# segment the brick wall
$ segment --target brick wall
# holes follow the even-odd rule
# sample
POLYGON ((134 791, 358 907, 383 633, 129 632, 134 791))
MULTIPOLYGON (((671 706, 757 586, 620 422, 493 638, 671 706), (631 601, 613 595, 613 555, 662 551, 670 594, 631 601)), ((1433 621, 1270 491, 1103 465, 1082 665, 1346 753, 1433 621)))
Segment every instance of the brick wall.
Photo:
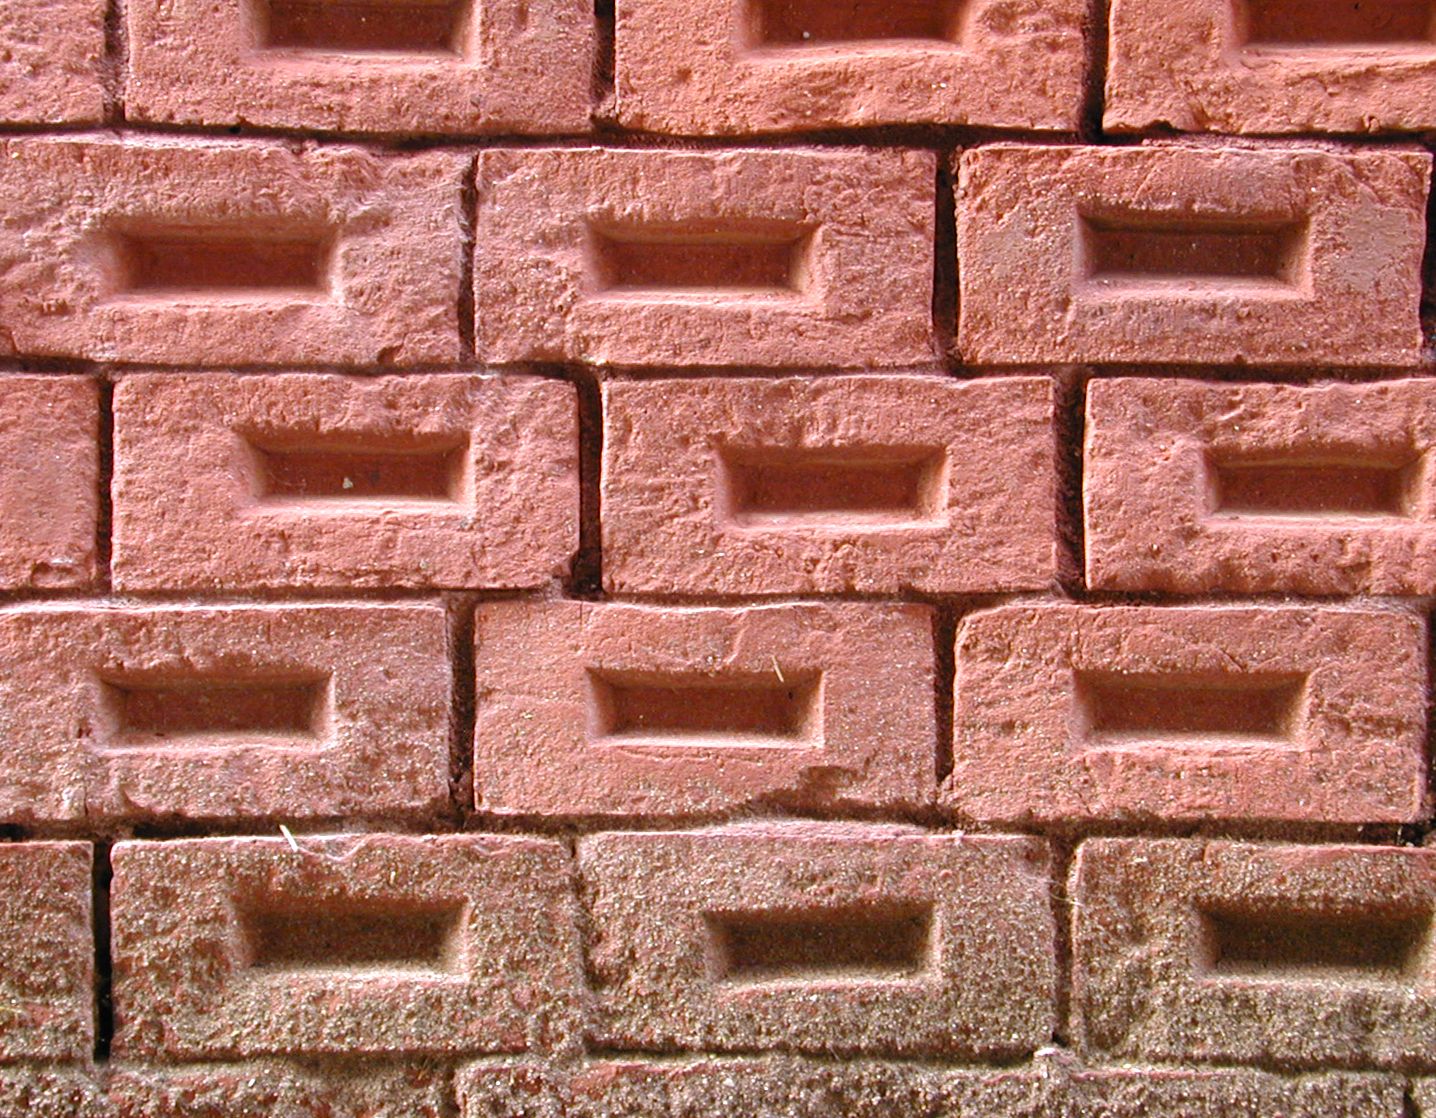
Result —
POLYGON ((1436 377, 1421 314, 1433 304, 1426 216, 1436 122, 1436 6, 1429 0, 605 0, 329 0, 11 0, 0 20, 0 1118, 709 1118, 1436 1118, 1436 847, 1430 835, 1428 614, 1436 594, 1436 377))

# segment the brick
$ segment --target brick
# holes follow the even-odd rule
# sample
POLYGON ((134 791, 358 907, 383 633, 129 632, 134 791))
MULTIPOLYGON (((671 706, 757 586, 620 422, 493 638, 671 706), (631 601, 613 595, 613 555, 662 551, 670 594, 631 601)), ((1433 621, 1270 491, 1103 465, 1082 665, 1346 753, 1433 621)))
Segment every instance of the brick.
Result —
POLYGON ((1104 589, 1202 593, 1217 590, 1319 594, 1436 594, 1436 492, 1424 457, 1436 446, 1436 380, 1310 386, 1198 383, 1176 380, 1121 379, 1094 383, 1088 388, 1084 494, 1088 585, 1104 589))
POLYGON ((905 828, 843 824, 761 824, 684 833, 603 834, 579 839, 578 855, 593 937, 588 969, 595 988, 590 1030, 592 1043, 608 1049, 784 1050, 834 1055, 937 1055, 992 1059, 1017 1058, 1048 1042, 1054 1027, 1056 978, 1047 847, 1025 836, 948 837, 905 828))
POLYGON ((479 808, 495 815, 683 816, 765 805, 797 809, 914 807, 931 801, 936 781, 933 622, 928 606, 859 603, 683 608, 561 600, 481 603, 476 620, 477 711, 475 781, 479 808))
POLYGON ((1412 1085, 1412 1096, 1416 1106, 1416 1118, 1433 1118, 1436 1114, 1436 1080, 1429 1079, 1415 1080, 1412 1085))
POLYGON ((0 460, 6 464, 0 475, 0 588, 42 590, 83 588, 95 579, 99 490, 99 401, 96 381, 88 378, 0 374, 0 460))
POLYGON ((858 0, 838 10, 824 0, 760 0, 740 6, 726 0, 618 0, 616 48, 617 117, 625 127, 661 132, 728 135, 906 124, 964 125, 1076 131, 1082 98, 1087 10, 1074 0, 1010 3, 986 0, 964 7, 949 0, 925 0, 896 4, 881 0, 858 0))
POLYGON ((1417 822, 1426 815, 1425 707, 1426 641, 1420 617, 1382 610, 1245 606, 1109 607, 1058 604, 1005 606, 964 617, 957 635, 954 766, 941 801, 962 818, 993 822, 1187 821, 1417 822))
POLYGON ((381 133, 564 133, 588 130, 593 58, 593 13, 584 0, 457 0, 400 6, 373 0, 331 5, 300 0, 136 0, 128 9, 129 44, 126 107, 129 119, 202 125, 231 124, 381 133))
POLYGON ((90 1072, 50 1067, 0 1068, 0 1115, 4 1118, 116 1118, 97 1076, 90 1072))
POLYGON ((258 1060, 244 1063, 163 1070, 124 1068, 111 1075, 108 1095, 114 1118, 270 1118, 276 1114, 288 1118, 442 1118, 451 1113, 445 1074, 429 1064, 363 1066, 323 1071, 278 1060, 258 1060))
POLYGON ((105 0, 24 0, 0 6, 0 123, 56 124, 100 121, 104 113, 105 101, 102 70, 105 47, 105 0))
POLYGON ((0 610, 0 649, 9 668, 0 682, 7 747, 0 768, 0 819, 7 823, 144 821, 167 818, 205 820, 402 815, 432 810, 448 802, 450 670, 444 610, 434 606, 393 604, 108 607, 57 603, 0 610))
POLYGON ((1423 0, 1317 6, 1303 0, 1272 0, 1234 5, 1227 0, 1194 0, 1175 7, 1160 0, 1113 0, 1103 126, 1121 133, 1153 128, 1246 133, 1423 131, 1436 127, 1436 56, 1430 41, 1430 9, 1423 0))
MULTIPOLYGON (((0 1031, 0 1061, 34 1060, 85 1061, 92 1056, 95 1035, 94 950, 92 935, 92 848, 81 842, 0 843, 0 933, 6 945, 0 960, 0 1003, 4 1008, 4 1027, 0 1031)), ((17 1092, 48 1093, 50 1088, 11 1080, 0 1082, 0 1106, 17 1092)))
POLYGON ((480 357, 490 361, 570 361, 627 366, 886 366, 930 362, 935 161, 928 152, 787 150, 687 151, 660 150, 487 150, 479 154, 475 284, 480 357))
POLYGON ((555 1047, 574 1034, 577 1025, 579 966, 569 860, 563 845, 554 840, 496 835, 298 837, 296 851, 282 837, 194 839, 162 843, 123 842, 115 847, 112 901, 116 1056, 147 1059, 242 1058, 271 1054, 401 1054, 523 1051, 555 1047))
POLYGON ((1105 148, 992 145, 962 154, 959 185, 960 347, 965 360, 982 363, 1047 362, 1242 363, 1357 366, 1416 364, 1422 344, 1418 315, 1430 156, 1410 150, 1331 151, 1308 148, 1257 149, 1174 145, 1105 148))
POLYGON ((458 321, 463 155, 447 152, 397 156, 340 147, 320 149, 281 143, 160 138, 26 137, 0 141, 0 195, 6 199, 6 221, 0 228, 0 350, 106 361, 206 364, 407 364, 457 360, 461 355, 458 321))
POLYGON ((1436 850, 1358 846, 1277 846, 1218 841, 1114 839, 1089 841, 1079 849, 1073 876, 1073 1001, 1079 1049, 1122 1060, 1263 1063, 1295 1068, 1323 1066, 1430 1069, 1436 1049, 1436 995, 1431 991, 1428 936, 1436 891, 1436 850))
POLYGON ((504 588, 540 586, 565 573, 578 544, 577 413, 572 385, 526 377, 502 378, 449 375, 367 378, 310 374, 255 376, 158 373, 123 377, 115 390, 114 582, 121 589, 433 587, 504 588))
POLYGON ((608 590, 620 593, 727 594, 880 593, 978 593, 1045 588, 1056 579, 1056 494, 1053 390, 1048 379, 1032 377, 962 382, 944 377, 863 377, 850 378, 611 381, 604 386, 605 424, 602 492, 604 573, 608 590))

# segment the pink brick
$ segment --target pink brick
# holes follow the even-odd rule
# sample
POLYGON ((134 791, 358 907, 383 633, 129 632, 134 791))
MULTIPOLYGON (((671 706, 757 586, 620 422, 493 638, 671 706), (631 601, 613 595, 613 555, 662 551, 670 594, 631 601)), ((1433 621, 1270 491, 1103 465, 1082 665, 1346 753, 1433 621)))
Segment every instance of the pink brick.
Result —
POLYGON ((1436 994, 1432 994, 1429 932, 1436 899, 1436 850, 1350 846, 1272 846, 1219 841, 1115 839, 1089 841, 1080 848, 1074 869, 1073 1000, 1078 1048, 1105 1059, 1260 1063, 1293 1068, 1328 1066, 1429 1069, 1436 1065, 1436 994))
POLYGON ((588 130, 593 48, 593 12, 585 0, 458 0, 401 6, 372 0, 337 5, 300 0, 136 0, 128 7, 129 59, 126 105, 130 119, 191 124, 239 124, 352 132, 419 133, 562 133, 588 130))
POLYGON ((624 127, 690 134, 743 134, 902 124, 976 125, 1076 131, 1082 96, 1087 10, 1076 0, 958 3, 953 0, 860 0, 838 7, 825 0, 699 0, 619 0, 617 7, 617 117, 624 127))
POLYGON ((8 1118, 116 1118, 100 1083, 100 1077, 92 1072, 49 1067, 0 1068, 0 1114, 8 1118))
POLYGON ((680 816, 767 805, 798 809, 915 807, 931 801, 936 781, 932 616, 928 606, 855 603, 693 608, 530 600, 480 604, 477 619, 477 719, 474 780, 480 809, 502 815, 680 816))
POLYGON ((431 810, 448 801, 450 670, 444 610, 433 606, 401 604, 111 607, 57 604, 0 610, 0 649, 9 667, 0 685, 7 744, 0 770, 0 820, 11 823, 186 819, 206 820, 397 815, 431 810))
MULTIPOLYGON (((92 933, 92 848, 81 842, 0 843, 0 933, 6 945, 0 963, 0 1003, 5 1009, 4 1027, 0 1032, 0 1061, 35 1060, 87 1061, 92 1055, 95 1031, 94 952, 92 933)), ((0 1106, 23 1085, 13 1080, 0 1084, 0 1106)))
POLYGON ((112 1075, 107 1095, 115 1118, 393 1118, 444 1118, 451 1113, 447 1077, 439 1068, 426 1064, 366 1066, 326 1071, 277 1060, 259 1060, 236 1064, 212 1065, 163 1071, 125 1068, 112 1075))
POLYGON ((447 376, 360 378, 303 373, 274 376, 160 374, 123 377, 115 392, 114 581, 123 589, 282 587, 534 587, 564 574, 578 545, 577 414, 572 385, 526 377, 447 376))
POLYGON ((930 362, 935 163, 930 152, 865 150, 718 150, 487 150, 479 155, 475 283, 480 356, 489 361, 565 361, 638 366, 886 366, 930 362))
POLYGON ((967 616, 958 629, 953 773, 941 793, 944 804, 964 819, 1006 823, 1151 820, 1188 821, 1416 822, 1427 813, 1425 748, 1426 642, 1421 618, 1382 610, 1245 606, 1109 607, 1056 604, 1007 606, 967 616))
POLYGON ((105 46, 106 0, 16 0, 0 5, 0 122, 50 124, 99 121, 105 109, 105 94, 101 76, 105 46))
POLYGON ((1205 384, 1176 380, 1126 379, 1091 383, 1088 390, 1085 496, 1088 584, 1097 588, 1195 593, 1214 591, 1428 595, 1436 593, 1436 486, 1427 458, 1436 446, 1436 380, 1410 380, 1372 384, 1325 384, 1309 387, 1263 384, 1205 384))
POLYGON ((6 222, 0 228, 0 340, 14 352, 101 360, 199 364, 370 363, 406 364, 457 360, 461 355, 458 321, 463 155, 447 152, 397 156, 340 147, 319 149, 287 144, 139 137, 119 139, 18 137, 0 143, 0 195, 6 199, 6 222))
POLYGON ((1246 133, 1423 131, 1436 127, 1436 50, 1431 43, 1431 10, 1423 0, 1315 5, 1308 0, 1272 0, 1235 4, 1228 0, 1187 0, 1178 6, 1159 0, 1113 0, 1103 126, 1119 133, 1152 128, 1246 133))
POLYGON ((595 989, 590 1040, 602 1048, 747 1050, 773 1049, 841 1055, 936 1055, 991 1059, 1017 1058, 1048 1042, 1054 1027, 1056 978, 1047 848, 1028 837, 960 837, 853 824, 769 824, 681 833, 605 834, 580 839, 578 850, 593 937, 588 966, 595 989))
POLYGON ((16 375, 0 376, 0 460, 5 464, 0 476, 0 589, 52 589, 85 587, 93 582, 96 571, 97 519, 99 495, 99 402, 96 382, 90 378, 16 375))
POLYGON ((1413 150, 1330 151, 1311 148, 1259 149, 1173 145, 1095 148, 992 145, 961 156, 958 221, 962 354, 970 362, 1144 362, 1385 365, 1416 364, 1422 343, 1418 316, 1430 156, 1413 150))
POLYGON ((147 1059, 230 1058, 270 1054, 514 1052, 552 1047, 569 1039, 577 1028, 579 972, 569 857, 557 840, 498 835, 370 836, 298 836, 296 851, 282 837, 206 839, 116 845, 112 898, 116 1056, 147 1059))
POLYGON ((1053 392, 1049 380, 1034 377, 962 382, 945 377, 861 377, 852 378, 611 381, 604 387, 605 425, 602 505, 605 582, 615 593, 754 594, 861 592, 981 593, 1047 587, 1056 577, 1056 490, 1053 392))

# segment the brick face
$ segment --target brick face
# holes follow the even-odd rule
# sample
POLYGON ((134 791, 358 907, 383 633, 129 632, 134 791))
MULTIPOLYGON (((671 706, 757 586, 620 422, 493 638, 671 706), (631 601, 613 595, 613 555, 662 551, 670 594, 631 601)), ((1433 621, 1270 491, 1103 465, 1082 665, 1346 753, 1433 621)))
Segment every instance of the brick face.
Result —
POLYGON ((0 12, 0 124, 50 124, 97 122, 105 110, 105 93, 102 76, 106 46, 105 33, 106 6, 103 0, 29 0, 23 3, 6 4, 0 12))

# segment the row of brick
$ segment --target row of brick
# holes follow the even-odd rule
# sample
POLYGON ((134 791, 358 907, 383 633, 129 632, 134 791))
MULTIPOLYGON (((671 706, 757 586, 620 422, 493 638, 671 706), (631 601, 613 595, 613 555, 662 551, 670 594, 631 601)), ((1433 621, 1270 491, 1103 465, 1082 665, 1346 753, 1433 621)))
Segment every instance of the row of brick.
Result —
POLYGON ((698 1057, 665 1060, 609 1059, 564 1067, 533 1059, 486 1059, 463 1063, 454 1074, 428 1063, 366 1064, 363 1070, 329 1069, 271 1059, 170 1070, 124 1068, 109 1075, 104 1086, 81 1071, 0 1069, 0 1113, 6 1118, 275 1118, 607 1118, 690 1118, 713 1113, 774 1115, 789 1118, 879 1118, 897 1114, 952 1118, 1225 1118, 1266 1113, 1291 1118, 1432 1118, 1436 1113, 1436 1081, 1418 1078, 1409 1086, 1392 1074, 1339 1072, 1283 1076, 1251 1069, 1083 1068, 1053 1058, 1012 1070, 976 1071, 868 1061, 839 1063, 798 1057, 698 1057))
MULTIPOLYGON (((1377 609, 1258 606, 1192 608, 1013 605, 969 613, 958 626, 951 776, 939 787, 935 613, 929 606, 858 603, 699 608, 516 599, 479 603, 476 621, 475 807, 493 817, 691 817, 763 806, 805 811, 942 809, 957 820, 1004 824, 1206 820, 1407 823, 1427 818, 1426 705, 1427 641, 1422 617, 1377 609)), ((0 685, 0 823, 85 825, 188 819, 432 817, 449 806, 454 670, 447 612, 437 604, 111 605, 61 602, 0 610, 0 649, 8 666, 0 685)))
MULTIPOLYGON (((533 377, 450 374, 398 377, 211 373, 120 374, 113 395, 111 582, 120 591, 396 588, 530 590, 567 575, 579 546, 580 495, 577 398, 572 384, 533 377)), ((1042 377, 855 376, 607 381, 602 388, 601 542, 604 587, 613 594, 731 597, 834 593, 967 595, 1049 589, 1062 571, 1057 422, 1052 381, 1042 377)), ((1304 386, 1117 377, 1088 384, 1084 465, 1086 583, 1090 589, 1195 594, 1212 592, 1436 595, 1436 379, 1304 386)), ((0 590, 84 589, 97 585, 101 403, 94 378, 12 374, 0 383, 0 590)))
MULTIPOLYGON (((944 835, 881 825, 777 822, 686 832, 603 833, 578 839, 575 868, 562 841, 515 835, 249 837, 118 843, 109 903, 115 1058, 148 1061, 226 1060, 270 1056, 564 1053, 586 1044, 606 1051, 784 1052, 1005 1062, 1024 1058, 1050 1044, 1058 1025, 1059 964, 1051 851, 1037 837, 944 835)), ((1249 1064, 1295 1070, 1337 1067, 1429 1071, 1436 1067, 1436 1015, 1431 938, 1436 899, 1436 849, 1407 847, 1274 845, 1190 839, 1090 839, 1078 847, 1070 878, 1073 1048, 1096 1060, 1249 1064)), ((90 846, 34 842, 0 846, 6 952, 0 978, 11 1018, 0 1040, 0 1060, 89 1062, 95 1037, 90 846)))
MULTIPOLYGON (((0 348, 11 354, 139 363, 221 365, 408 365, 465 361, 471 328, 478 358, 488 363, 567 362, 639 367, 888 367, 932 364, 949 323, 932 322, 938 157, 930 151, 816 150, 489 149, 478 154, 476 215, 465 212, 472 153, 397 154, 261 142, 73 136, 0 141, 0 348), (464 293, 466 223, 475 218, 472 300, 464 293)), ((957 157, 958 353, 977 364, 1122 362, 1413 367, 1421 361, 1420 298, 1430 155, 1413 149, 1363 150, 989 145, 957 157)))
MULTIPOLYGON (((854 0, 837 10, 823 0, 617 0, 613 90, 598 116, 628 129, 685 135, 731 135, 912 124, 1076 131, 1085 101, 1092 15, 1083 0, 955 3, 951 0, 854 0)), ((598 29, 588 0, 439 0, 414 6, 374 0, 328 5, 309 0, 130 0, 124 7, 123 106, 129 121, 413 134, 578 133, 590 130, 598 29)), ((1123 132, 1155 127, 1252 133, 1421 131, 1436 128, 1436 43, 1426 0, 1384 0, 1316 7, 1302 0, 1111 0, 1104 126, 1123 132)), ((31 123, 99 122, 107 113, 105 0, 48 0, 7 6, 0 14, 0 121, 31 123)))

